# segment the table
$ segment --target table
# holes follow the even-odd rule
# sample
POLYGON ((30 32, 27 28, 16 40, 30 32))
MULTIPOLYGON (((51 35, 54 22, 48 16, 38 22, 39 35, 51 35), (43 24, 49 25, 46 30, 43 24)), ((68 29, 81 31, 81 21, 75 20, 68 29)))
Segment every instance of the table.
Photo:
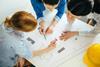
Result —
MULTIPOLYGON (((66 61, 57 67, 66 67, 64 66, 73 67, 87 67, 83 62, 83 58, 84 52, 83 52, 79 54, 74 57, 68 61, 66 61), (72 65, 72 63, 73 63, 73 64, 72 65)), ((96 36, 93 41, 92 43, 100 43, 100 33, 97 35, 96 36)))
MULTIPOLYGON (((54 33, 52 35, 46 36, 47 40, 45 40, 44 36, 40 35, 38 31, 38 26, 37 28, 34 32, 34 33, 32 32, 28 35, 26 36, 35 37, 33 38, 35 42, 35 44, 33 45, 28 45, 29 51, 32 52, 32 51, 40 49, 45 48, 48 46, 49 42, 55 39, 56 38, 58 39, 57 46, 57 48, 46 54, 41 55, 43 56, 32 57, 32 56, 27 58, 25 58, 37 67, 59 67, 57 66, 61 67, 59 66, 66 61, 68 61, 72 59, 73 58, 78 55, 83 54, 83 53, 88 46, 93 40, 94 37, 89 37, 79 36, 77 35, 71 38, 64 42, 65 41, 61 41, 60 42, 59 37, 64 30, 65 32, 65 29, 69 28, 65 26, 69 25, 68 24, 65 13, 62 18, 56 26, 54 30, 54 33), (30 35, 31 34, 33 35, 30 35)), ((90 26, 84 23, 84 26, 86 26, 84 29, 79 30, 79 29, 74 30, 74 31, 78 30, 76 31, 87 31, 87 28, 88 28, 88 31, 92 30, 94 28, 90 28, 92 27, 90 26), (88 26, 90 27, 87 27, 87 26, 88 26)), ((82 24, 79 26, 82 28, 84 28, 80 26, 83 25, 83 21, 82 24)), ((77 26, 78 21, 76 24, 77 26)), ((71 28, 70 28, 71 30, 73 29, 71 28)), ((75 24, 74 25, 75 27, 75 24)))

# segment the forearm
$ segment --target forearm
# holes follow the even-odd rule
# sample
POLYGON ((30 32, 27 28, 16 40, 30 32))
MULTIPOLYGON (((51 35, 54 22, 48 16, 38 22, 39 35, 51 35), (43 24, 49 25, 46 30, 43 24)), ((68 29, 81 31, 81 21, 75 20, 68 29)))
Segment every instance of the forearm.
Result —
POLYGON ((58 22, 54 19, 56 18, 54 18, 51 23, 49 27, 51 28, 55 27, 58 22))
POLYGON ((79 35, 79 32, 75 31, 71 32, 70 31, 69 35, 66 36, 69 38, 70 38, 76 35, 79 35))
MULTIPOLYGON (((94 33, 92 33, 92 31, 91 32, 86 32, 84 31, 84 32, 79 32, 79 36, 90 36, 90 37, 94 35, 94 33)), ((96 34, 96 33, 95 33, 96 34)))
POLYGON ((43 54, 47 53, 52 50, 51 48, 47 47, 47 48, 35 51, 33 51, 33 56, 39 56, 43 54))

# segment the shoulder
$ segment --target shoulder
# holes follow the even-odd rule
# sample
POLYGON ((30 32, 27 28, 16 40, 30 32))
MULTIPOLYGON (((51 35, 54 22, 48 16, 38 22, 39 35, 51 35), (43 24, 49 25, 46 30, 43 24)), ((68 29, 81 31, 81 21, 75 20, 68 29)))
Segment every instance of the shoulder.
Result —
POLYGON ((42 3, 42 0, 31 0, 32 5, 33 4, 37 4, 42 3))
POLYGON ((67 2, 67 0, 60 0, 60 2, 68 3, 67 2))
POLYGON ((59 6, 67 4, 67 1, 65 0, 60 0, 59 5, 59 6))

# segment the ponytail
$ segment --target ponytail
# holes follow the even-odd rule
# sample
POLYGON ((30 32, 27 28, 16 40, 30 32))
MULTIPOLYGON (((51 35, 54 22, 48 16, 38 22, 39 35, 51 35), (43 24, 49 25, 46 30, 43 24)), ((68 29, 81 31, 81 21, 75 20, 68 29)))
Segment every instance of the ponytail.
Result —
POLYGON ((8 27, 12 26, 11 25, 11 20, 9 18, 6 18, 5 22, 4 20, 4 24, 8 27))

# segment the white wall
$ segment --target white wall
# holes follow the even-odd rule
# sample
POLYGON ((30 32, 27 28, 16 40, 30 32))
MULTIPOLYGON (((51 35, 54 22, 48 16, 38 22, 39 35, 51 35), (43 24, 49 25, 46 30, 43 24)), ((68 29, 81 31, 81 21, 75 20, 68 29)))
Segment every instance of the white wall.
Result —
POLYGON ((16 12, 21 10, 24 11, 22 10, 27 11, 33 13, 33 15, 35 15, 34 12, 33 8, 32 8, 30 0, 0 0, 0 23, 4 21, 6 17, 8 17, 15 13, 16 12))

